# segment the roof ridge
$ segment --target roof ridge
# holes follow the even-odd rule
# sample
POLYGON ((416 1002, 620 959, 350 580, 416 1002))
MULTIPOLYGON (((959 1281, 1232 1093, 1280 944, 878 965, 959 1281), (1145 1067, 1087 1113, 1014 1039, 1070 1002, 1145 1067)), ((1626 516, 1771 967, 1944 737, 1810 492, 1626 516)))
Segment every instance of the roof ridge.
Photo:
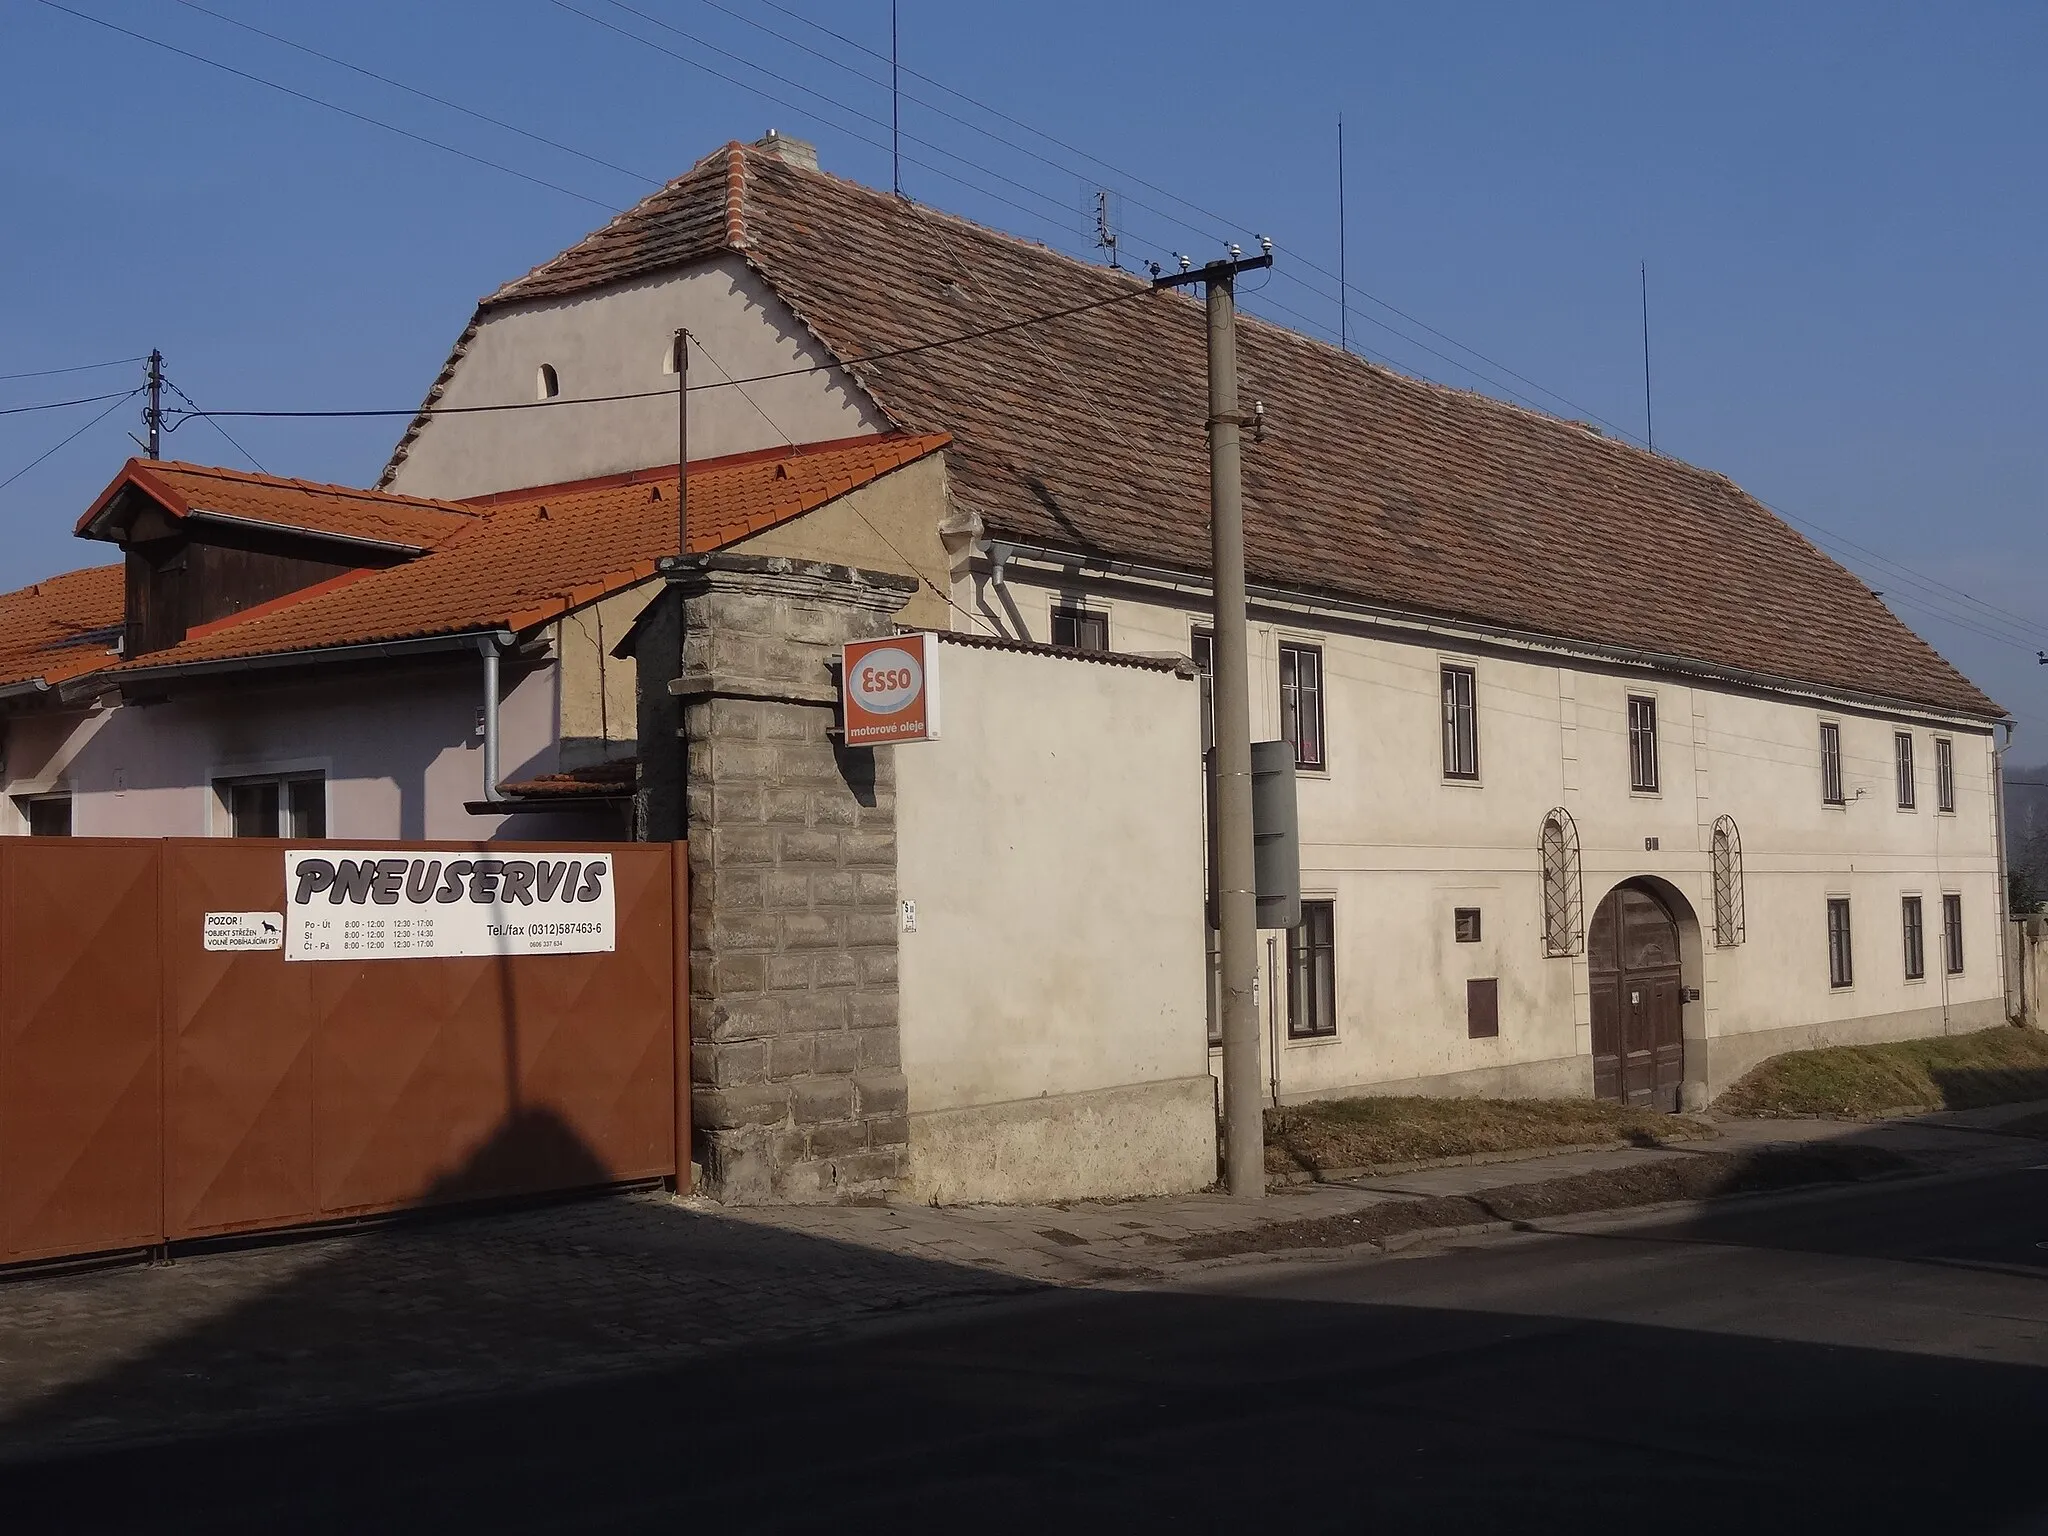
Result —
POLYGON ((309 493, 400 504, 473 516, 473 511, 458 501, 412 496, 371 487, 358 487, 259 472, 242 471, 228 466, 207 465, 184 461, 141 460, 131 458, 129 463, 144 466, 159 473, 168 471, 231 480, 246 484, 291 488, 309 493))

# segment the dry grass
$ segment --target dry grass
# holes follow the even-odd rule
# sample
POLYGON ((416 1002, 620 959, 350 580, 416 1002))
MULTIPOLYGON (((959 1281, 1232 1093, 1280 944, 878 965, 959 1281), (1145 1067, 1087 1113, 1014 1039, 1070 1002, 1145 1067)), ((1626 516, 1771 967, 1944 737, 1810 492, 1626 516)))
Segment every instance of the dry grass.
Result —
POLYGON ((1505 1100, 1462 1098, 1384 1097, 1318 1101, 1266 1112, 1266 1166, 1269 1173, 1319 1172, 1378 1167, 1476 1155, 1605 1143, 1652 1144, 1714 1135, 1711 1127, 1700 1121, 1596 1100, 1505 1100))
POLYGON ((1798 1115, 1857 1117, 1915 1110, 1962 1109, 2048 1098, 2048 1033, 1999 1025, 1970 1034, 1863 1046, 1843 1046, 1788 1053, 1761 1063, 1715 1102, 1717 1111, 1755 1117, 1798 1115))

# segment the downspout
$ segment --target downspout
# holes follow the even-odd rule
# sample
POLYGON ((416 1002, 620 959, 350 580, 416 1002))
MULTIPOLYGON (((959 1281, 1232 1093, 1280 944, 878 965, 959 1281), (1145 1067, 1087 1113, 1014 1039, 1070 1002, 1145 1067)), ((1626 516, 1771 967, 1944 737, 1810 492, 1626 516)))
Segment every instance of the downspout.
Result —
POLYGON ((515 638, 508 632, 500 631, 478 637, 478 645, 483 664, 483 720, 484 724, 482 778, 483 799, 497 804, 508 799, 500 791, 500 719, 499 698, 501 649, 515 638))
POLYGON ((2008 948, 2011 938, 2010 885, 2008 863, 2006 813, 2003 791, 2004 754, 2009 750, 2014 730, 2013 721, 2003 722, 2006 739, 2002 748, 1992 739, 1994 835, 1997 858, 1996 924, 2001 993, 2008 1022, 2016 1015, 2011 987, 2012 975, 2008 968, 2008 948))

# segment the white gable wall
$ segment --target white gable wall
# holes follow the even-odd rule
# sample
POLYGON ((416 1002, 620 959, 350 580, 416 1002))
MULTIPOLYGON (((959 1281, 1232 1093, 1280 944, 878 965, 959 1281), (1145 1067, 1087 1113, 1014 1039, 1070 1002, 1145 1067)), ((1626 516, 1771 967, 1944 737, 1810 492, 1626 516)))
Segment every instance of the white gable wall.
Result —
POLYGON ((421 428, 385 488, 403 494, 452 500, 675 463, 677 448, 676 377, 663 368, 677 326, 692 332, 691 385, 817 368, 740 387, 693 390, 690 403, 690 456, 693 461, 795 443, 827 441, 889 430, 888 421, 831 361, 828 350, 741 257, 730 257, 580 295, 494 310, 481 317, 435 404, 440 408, 534 402, 542 363, 555 368, 563 401, 661 391, 649 398, 431 417, 421 428))

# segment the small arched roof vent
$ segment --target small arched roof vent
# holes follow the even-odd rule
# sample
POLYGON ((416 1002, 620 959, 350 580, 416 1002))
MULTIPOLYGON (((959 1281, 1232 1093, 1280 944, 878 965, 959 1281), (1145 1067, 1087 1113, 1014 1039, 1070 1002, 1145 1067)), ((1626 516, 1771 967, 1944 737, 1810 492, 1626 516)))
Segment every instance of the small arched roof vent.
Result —
POLYGON ((552 364, 543 363, 539 365, 537 377, 537 397, 544 400, 558 397, 560 393, 560 384, 557 371, 552 364))

